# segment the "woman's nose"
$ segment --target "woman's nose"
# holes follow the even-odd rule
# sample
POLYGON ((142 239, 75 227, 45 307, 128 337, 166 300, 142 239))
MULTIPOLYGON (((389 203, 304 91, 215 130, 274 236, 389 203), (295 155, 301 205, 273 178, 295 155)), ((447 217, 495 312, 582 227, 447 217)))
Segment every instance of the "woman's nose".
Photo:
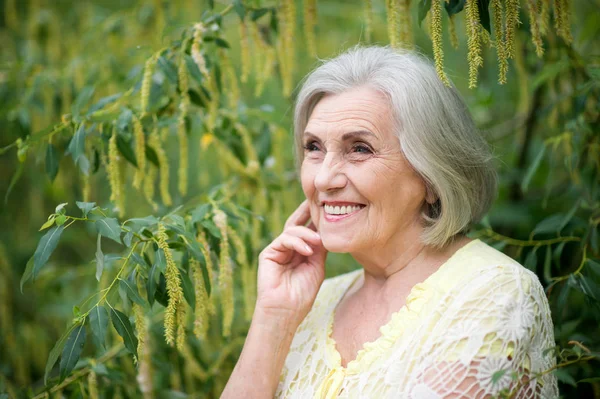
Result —
POLYGON ((335 152, 328 152, 320 166, 315 177, 315 188, 321 192, 325 192, 342 188, 347 184, 347 177, 344 171, 344 162, 335 152))

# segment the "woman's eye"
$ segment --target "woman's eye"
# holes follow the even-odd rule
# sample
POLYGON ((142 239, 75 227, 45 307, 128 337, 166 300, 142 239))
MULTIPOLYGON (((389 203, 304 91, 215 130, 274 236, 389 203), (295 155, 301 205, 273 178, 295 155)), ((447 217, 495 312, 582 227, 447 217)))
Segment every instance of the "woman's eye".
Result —
POLYGON ((372 152, 372 150, 367 146, 363 144, 358 144, 353 147, 353 152, 358 153, 367 154, 371 154, 372 152))
POLYGON ((304 147, 305 151, 311 152, 320 150, 319 149, 319 148, 313 140, 312 142, 305 143, 304 147))

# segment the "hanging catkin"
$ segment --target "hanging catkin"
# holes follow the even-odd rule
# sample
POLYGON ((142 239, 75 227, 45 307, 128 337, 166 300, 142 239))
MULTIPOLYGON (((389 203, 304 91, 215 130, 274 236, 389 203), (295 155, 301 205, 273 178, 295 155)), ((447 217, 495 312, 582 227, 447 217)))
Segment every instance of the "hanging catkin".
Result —
POLYGON ((157 176, 158 170, 152 164, 148 164, 146 173, 144 177, 143 188, 144 195, 146 200, 152 207, 155 212, 158 211, 158 206, 154 200, 155 190, 155 183, 157 176))
POLYGON ((146 336, 145 321, 145 317, 144 312, 141 306, 134 302, 132 308, 134 316, 134 322, 137 333, 138 344, 137 349, 137 357, 135 360, 136 363, 139 363, 145 344, 146 336))
POLYGON ((466 0, 465 9, 466 21, 465 21, 467 36, 468 53, 469 73, 469 88, 475 88, 477 85, 477 80, 478 68, 482 66, 483 62, 483 59, 481 55, 482 50, 481 41, 479 15, 477 0, 466 0))
POLYGON ((246 154, 247 164, 246 170, 249 174, 253 174, 257 173, 260 167, 258 156, 255 148, 253 144, 254 141, 249 131, 243 124, 236 122, 234 125, 237 132, 240 134, 245 154, 246 154))
POLYGON ((492 0, 491 6, 493 10, 494 30, 494 39, 496 48, 499 71, 498 80, 500 84, 505 84, 507 80, 508 60, 506 52, 505 37, 505 29, 503 14, 503 0, 492 0))
POLYGON ((550 0, 537 0, 536 8, 536 12, 540 15, 540 33, 545 36, 548 32, 549 26, 550 4, 550 0))
POLYGON ((160 134, 156 133, 152 134, 149 139, 149 146, 155 151, 159 163, 160 173, 160 182, 159 187, 162 201, 165 206, 172 206, 172 201, 169 190, 169 178, 170 174, 169 167, 169 163, 165 148, 164 148, 160 138, 160 134))
POLYGON ((454 49, 458 49, 459 44, 456 29, 455 19, 455 15, 453 15, 449 17, 449 25, 448 25, 450 40, 451 45, 454 49))
POLYGON ((515 40, 516 32, 520 23, 519 16, 519 11, 520 7, 519 0, 506 0, 506 13, 505 20, 506 28, 505 33, 506 55, 509 58, 514 58, 515 54, 515 40))
POLYGON ((185 60, 185 54, 182 50, 178 70, 178 77, 180 94, 181 98, 179 106, 179 113, 177 130, 179 145, 179 158, 178 181, 178 188, 181 195, 184 196, 187 194, 188 175, 188 142, 186 124, 186 118, 188 114, 190 105, 189 88, 189 79, 188 72, 185 60))
POLYGON ((278 22, 280 29, 280 36, 277 42, 277 53, 282 81, 282 92, 285 97, 289 97, 291 95, 293 80, 293 76, 295 57, 295 45, 294 36, 296 28, 296 8, 294 0, 281 0, 280 7, 278 14, 278 22))
POLYGON ((205 285, 204 277, 201 268, 200 260, 192 258, 190 261, 190 269, 192 273, 195 295, 194 325, 193 330, 195 336, 199 339, 205 339, 208 331, 209 323, 209 316, 208 305, 210 300, 205 285))
POLYGON ((223 74, 226 82, 226 92, 228 93, 229 107, 234 113, 237 109, 240 98, 240 90, 237 79, 237 75, 229 57, 229 55, 225 49, 220 48, 218 52, 222 67, 223 74))
POLYGON ((261 36, 258 25, 252 22, 250 32, 254 47, 260 49, 260 51, 255 51, 254 63, 255 67, 256 84, 254 93, 255 97, 259 97, 262 93, 265 85, 271 75, 272 75, 276 57, 276 50, 266 42, 261 36))
POLYGON ((135 326, 138 333, 138 346, 137 350, 138 356, 138 366, 136 380, 144 399, 153 399, 153 385, 151 357, 150 335, 148 334, 149 326, 148 320, 143 313, 142 307, 134 303, 135 326))
POLYGON ((225 338, 230 336, 234 313, 233 273, 232 264, 229 253, 229 246, 227 222, 227 215, 221 210, 216 210, 213 217, 213 221, 219 230, 221 237, 220 245, 219 272, 219 286, 223 316, 222 322, 223 328, 223 334, 225 338))
POLYGON ((209 74, 208 70, 206 66, 205 60, 201 53, 202 35, 205 29, 202 23, 196 23, 194 26, 193 40, 191 50, 191 54, 192 58, 200 71, 205 78, 209 80, 209 74))
POLYGON ((205 233, 202 231, 197 234, 196 238, 201 247, 201 250, 206 262, 206 267, 207 269, 209 282, 211 287, 210 300, 208 306, 208 312, 211 316, 216 314, 216 307, 214 303, 215 298, 213 286, 214 281, 213 272, 214 268, 211 256, 211 252, 209 244, 206 237, 205 233))
POLYGON ((371 43, 372 41, 373 18, 372 0, 365 0, 364 2, 365 4, 364 8, 365 7, 364 11, 365 15, 365 39, 366 43, 371 43))
POLYGON ((396 0, 386 0, 386 8, 387 22, 388 36, 392 47, 398 47, 398 28, 397 17, 398 19, 396 4, 396 0))
POLYGON ((164 318, 165 337, 168 345, 175 345, 177 320, 177 314, 180 309, 180 305, 183 301, 183 291, 181 285, 181 280, 179 272, 173 258, 172 252, 167 243, 167 237, 165 226, 159 222, 157 236, 157 246, 164 251, 166 262, 166 268, 165 275, 167 291, 169 298, 164 318))
POLYGON ((111 190, 110 201, 114 203, 118 211, 119 216, 123 218, 124 212, 124 199, 120 166, 120 157, 117 145, 117 133, 116 129, 113 129, 112 135, 109 140, 107 173, 111 190))
POLYGON ((566 43, 572 43, 572 38, 570 30, 570 0, 554 0, 555 26, 556 30, 558 34, 566 43))
POLYGON ((306 44, 309 55, 313 57, 317 57, 316 44, 315 33, 315 29, 317 18, 317 4, 316 0, 304 0, 303 6, 304 30, 306 44))
POLYGON ((543 42, 541 37, 540 26, 538 20, 537 8, 535 0, 527 0, 528 10, 529 14, 530 28, 532 39, 532 41, 535 47, 537 56, 541 58, 544 52, 543 46, 543 42))
POLYGON ((399 0, 397 13, 398 17, 399 29, 399 41, 401 46, 405 48, 409 49, 413 48, 412 21, 410 12, 410 8, 411 0, 399 0))
POLYGON ((241 19, 239 26, 240 43, 241 47, 240 49, 241 65, 241 77, 240 79, 242 83, 247 83, 250 71, 251 64, 250 53, 250 43, 248 31, 248 28, 245 21, 241 19))
POLYGON ((444 56, 442 42, 442 7, 441 0, 433 0, 431 7, 431 35, 436 71, 441 80, 446 86, 450 86, 450 84, 443 68, 443 64, 444 56))
POLYGON ((185 343, 186 336, 185 331, 185 316, 186 314, 183 300, 178 303, 176 313, 177 330, 176 339, 176 347, 179 351, 183 350, 185 343))
POLYGON ((89 399, 99 399, 98 392, 97 375, 95 371, 94 372, 94 367, 92 367, 89 373, 87 378, 89 393, 89 399))
POLYGON ((146 61, 144 69, 144 73, 142 82, 141 87, 141 93, 140 110, 144 116, 148 111, 149 98, 150 96, 152 81, 153 76, 157 59, 154 55, 146 61))
POLYGON ((135 156, 137 164, 137 168, 135 171, 133 183, 133 187, 139 190, 141 187, 144 179, 146 167, 145 142, 145 137, 142 124, 138 118, 134 116, 133 121, 133 129, 135 144, 135 156))

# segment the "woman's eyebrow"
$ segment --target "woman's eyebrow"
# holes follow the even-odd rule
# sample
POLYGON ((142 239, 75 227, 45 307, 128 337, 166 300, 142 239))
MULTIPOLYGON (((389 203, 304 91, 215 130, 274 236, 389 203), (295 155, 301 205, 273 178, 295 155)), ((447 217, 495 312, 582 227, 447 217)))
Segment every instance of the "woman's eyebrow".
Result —
MULTIPOLYGON (((377 136, 373 133, 367 130, 358 130, 360 131, 355 131, 344 133, 342 136, 342 140, 345 141, 356 138, 357 137, 362 137, 369 136, 374 138, 377 139, 377 136)), ((304 137, 310 137, 318 140, 318 136, 308 131, 304 131, 304 137)))

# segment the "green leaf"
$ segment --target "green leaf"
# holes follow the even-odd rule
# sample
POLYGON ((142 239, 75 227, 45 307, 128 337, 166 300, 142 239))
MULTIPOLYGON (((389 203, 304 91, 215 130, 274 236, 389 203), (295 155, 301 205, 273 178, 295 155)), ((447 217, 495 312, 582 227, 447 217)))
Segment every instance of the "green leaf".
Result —
POLYGON ((193 310, 195 309, 195 292, 193 284, 188 274, 184 271, 180 269, 180 274, 184 296, 185 299, 193 310))
POLYGON ((86 338, 86 331, 84 323, 81 324, 73 330, 67 339, 61 355, 60 368, 60 381, 62 381, 71 373, 78 361, 84 346, 86 338))
POLYGON ((69 338, 73 330, 79 326, 79 324, 72 324, 67 330, 59 339, 55 344, 49 354, 47 362, 45 367, 44 380, 44 384, 47 385, 47 378, 66 344, 67 338, 69 338))
POLYGON ((150 305, 153 305, 155 299, 155 295, 157 287, 157 283, 156 281, 157 275, 160 271, 156 263, 152 267, 148 276, 146 284, 147 298, 150 305))
POLYGON ((419 24, 420 26, 422 22, 425 18, 431 7, 431 0, 422 0, 419 2, 418 11, 418 18, 419 24))
POLYGON ((600 382, 600 377, 590 377, 592 378, 587 378, 577 381, 577 384, 582 383, 591 383, 600 382))
POLYGON ((131 244, 134 236, 132 231, 129 231, 124 235, 123 240, 124 243, 128 248, 131 247, 131 244))
POLYGON ((60 155, 53 144, 49 143, 47 147, 45 161, 45 166, 46 172, 51 182, 53 182, 57 175, 59 167, 60 155))
POLYGON ((39 242, 33 257, 34 259, 33 275, 34 280, 40 270, 47 262, 52 253, 57 245, 61 235, 64 230, 64 226, 55 226, 44 235, 39 242))
POLYGON ((23 162, 19 162, 17 169, 10 182, 4 198, 4 204, 6 205, 8 201, 8 198, 14 187, 20 178, 24 168, 25 163, 23 162))
POLYGON ((66 215, 62 214, 60 214, 56 216, 55 221, 56 226, 61 226, 65 223, 67 219, 66 215))
POLYGON ((596 275, 600 276, 600 263, 588 258, 586 261, 586 262, 588 266, 596 275))
POLYGON ((151 215, 143 218, 132 218, 125 221, 124 224, 129 224, 129 225, 133 231, 139 232, 142 228, 149 226, 154 225, 158 223, 158 219, 154 216, 151 215))
POLYGON ((55 211, 55 213, 60 214, 65 214, 66 212, 65 206, 69 204, 65 202, 66 203, 62 203, 56 206, 55 211))
POLYGON ((528 269, 534 272, 536 271, 537 265, 537 254, 536 254, 538 247, 534 247, 534 248, 528 255, 525 261, 524 266, 528 269))
POLYGON ((126 293, 129 299, 141 306, 144 307, 146 306, 146 302, 142 299, 138 292, 137 287, 134 286, 132 282, 126 280, 120 279, 119 283, 121 287, 126 293))
POLYGON ((161 272, 165 273, 166 269, 166 259, 164 251, 160 248, 156 249, 154 265, 155 264, 158 268, 161 272))
POLYGON ((71 155, 75 164, 78 164, 79 158, 84 154, 85 150, 85 139, 87 134, 84 123, 80 123, 79 127, 74 135, 70 141, 67 149, 67 153, 71 155))
POLYGON ((544 144, 540 150, 534 160, 529 167, 525 175, 521 184, 521 192, 526 193, 531 180, 533 176, 537 170, 545 154, 546 148, 544 144))
POLYGON ((236 12, 241 20, 242 20, 245 18, 246 10, 241 0, 234 0, 234 4, 233 2, 235 12, 236 12))
POLYGON ((215 44, 219 47, 229 49, 230 47, 229 43, 225 40, 221 38, 217 37, 215 39, 215 44))
POLYGON ((52 226, 55 222, 56 215, 54 214, 53 214, 49 216, 48 219, 41 227, 38 231, 42 231, 52 226))
POLYGON ((32 276, 34 264, 34 258, 32 255, 28 261, 26 265, 25 271, 24 271, 20 281, 20 290, 22 294, 23 292, 23 287, 24 285, 32 276))
POLYGON ((129 320, 127 316, 121 312, 111 307, 111 318, 113 325, 118 333, 123 339, 126 349, 137 357, 137 349, 138 341, 134 333, 131 325, 129 320))
POLYGON ((116 218, 101 218, 94 221, 98 232, 104 236, 113 240, 120 244, 121 244, 120 234, 121 230, 120 226, 116 218))
POLYGON ((117 137, 117 147, 119 151, 124 157, 126 160, 137 168, 138 167, 136 157, 135 159, 135 154, 132 148, 131 143, 125 140, 122 135, 118 134, 117 137))
POLYGON ((82 109, 89 101, 93 95, 95 90, 93 86, 84 86, 78 94, 71 108, 71 112, 74 118, 77 118, 80 114, 82 109))
POLYGON ((161 56, 157 60, 157 64, 160 69, 172 84, 176 84, 178 81, 178 76, 177 69, 171 61, 161 56))
POLYGON ((87 116, 99 110, 104 108, 106 105, 114 103, 117 100, 122 97, 122 93, 115 93, 117 94, 110 95, 102 98, 95 103, 91 106, 89 108, 87 116))
POLYGON ((221 235, 219 230, 214 223, 210 220, 206 219, 207 220, 202 220, 200 223, 203 227, 207 229, 210 234, 215 237, 220 239, 221 235))
POLYGON ((558 231, 561 231, 569 222, 573 217, 578 209, 581 201, 581 199, 578 199, 573 206, 565 216, 559 226, 558 231))
POLYGON ((546 218, 537 224, 531 234, 531 238, 537 234, 550 233, 558 233, 560 230, 563 222, 566 216, 562 214, 555 214, 546 218))
POLYGON ((464 8, 466 0, 451 0, 447 2, 444 2, 445 9, 448 15, 451 16, 456 14, 462 11, 464 8))
MULTIPOLYGON (((184 59, 186 64, 186 66, 191 76, 198 84, 202 84, 203 80, 204 82, 204 77, 199 69, 197 65, 194 61, 192 57, 185 55, 184 59)), ((190 94, 189 91, 188 94, 190 94)))
POLYGON ((106 333, 108 325, 108 320, 109 318, 107 310, 101 305, 98 305, 90 310, 89 317, 89 324, 96 344, 99 348, 106 349, 106 333))
POLYGON ((199 206, 191 213, 191 218, 192 224, 200 221, 204 220, 206 215, 210 211, 212 206, 209 204, 203 204, 199 206))
POLYGON ((101 239, 102 235, 98 233, 97 240, 97 247, 95 255, 96 263, 96 272, 95 276, 98 282, 99 281, 103 272, 104 266, 104 255, 101 248, 101 239))
POLYGON ((76 204, 78 208, 82 211, 84 217, 87 217, 89 212, 96 206, 96 203, 94 202, 84 202, 76 201, 76 204))
POLYGON ((259 9, 255 9, 250 12, 250 17, 253 22, 254 22, 260 18, 265 15, 269 12, 269 9, 267 8, 261 8, 259 9))
POLYGON ((168 300, 169 298, 166 286, 166 280, 163 273, 161 273, 160 272, 158 285, 156 289, 155 296, 156 301, 165 307, 168 306, 168 300))

